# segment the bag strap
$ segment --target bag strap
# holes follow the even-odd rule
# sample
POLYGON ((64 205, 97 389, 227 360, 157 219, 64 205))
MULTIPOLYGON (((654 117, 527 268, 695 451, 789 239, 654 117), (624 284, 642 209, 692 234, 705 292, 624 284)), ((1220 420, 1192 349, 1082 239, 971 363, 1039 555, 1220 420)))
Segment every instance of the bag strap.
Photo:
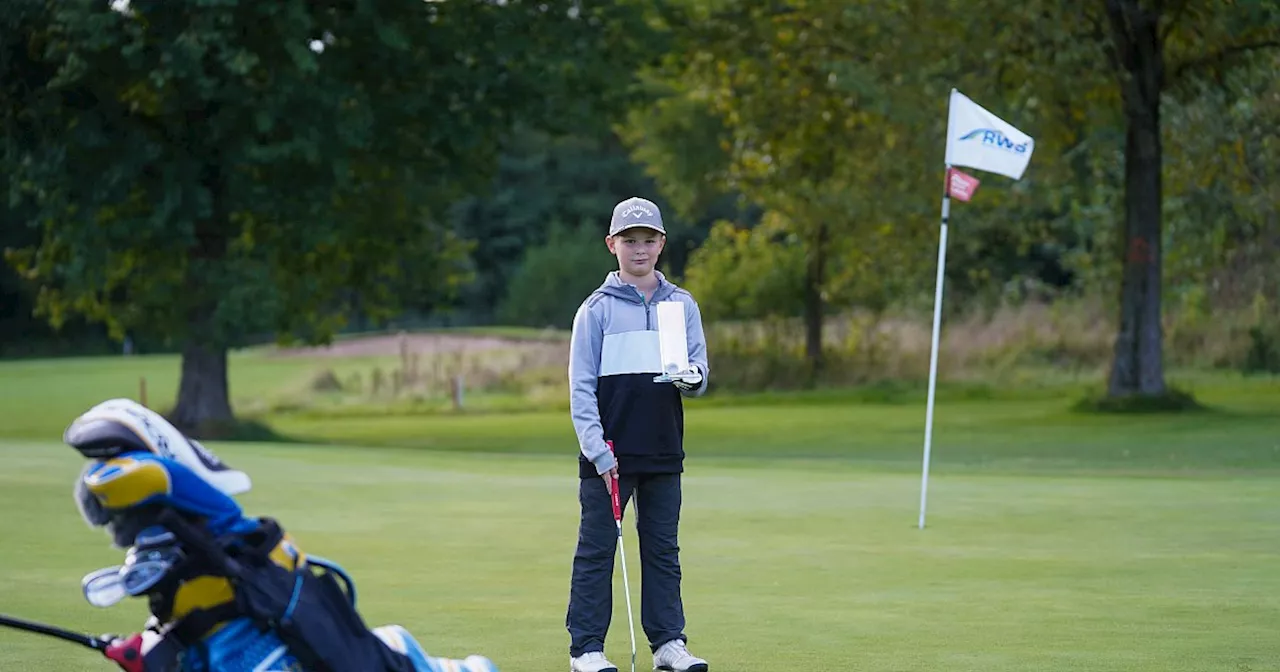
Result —
POLYGON ((242 615, 240 610, 234 602, 228 602, 206 609, 195 609, 174 624, 167 630, 165 638, 173 637, 184 649, 200 642, 207 633, 219 624, 233 619, 242 615))

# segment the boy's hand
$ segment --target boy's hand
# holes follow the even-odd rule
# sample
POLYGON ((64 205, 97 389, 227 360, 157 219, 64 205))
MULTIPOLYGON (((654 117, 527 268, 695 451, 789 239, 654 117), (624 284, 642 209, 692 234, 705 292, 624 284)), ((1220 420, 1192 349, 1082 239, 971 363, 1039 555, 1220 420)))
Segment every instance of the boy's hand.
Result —
POLYGON ((612 495, 612 487, 613 479, 618 476, 618 469, 616 465, 600 475, 604 481, 607 493, 612 495))
POLYGON ((686 391, 691 391, 697 389, 703 380, 702 372, 695 364, 687 371, 672 376, 674 385, 681 390, 686 391))

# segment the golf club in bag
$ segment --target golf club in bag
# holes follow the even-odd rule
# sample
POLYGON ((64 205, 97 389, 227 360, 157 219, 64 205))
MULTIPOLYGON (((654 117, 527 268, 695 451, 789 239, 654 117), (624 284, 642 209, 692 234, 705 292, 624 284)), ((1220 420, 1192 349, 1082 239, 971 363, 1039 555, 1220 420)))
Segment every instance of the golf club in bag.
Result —
POLYGON ((45 635, 81 645, 100 652, 105 651, 111 642, 102 638, 63 629, 58 627, 0 614, 0 626, 8 627, 22 631, 45 635))
MULTIPOLYGON (((631 671, 635 672, 636 652, 636 643, 630 591, 626 563, 626 556, 623 544, 622 510, 621 508, 618 478, 615 474, 612 479, 611 489, 612 507, 618 534, 618 547, 622 570, 627 607, 627 613, 629 625, 631 649, 631 671)), ((613 451, 613 441, 607 441, 609 448, 613 451)))

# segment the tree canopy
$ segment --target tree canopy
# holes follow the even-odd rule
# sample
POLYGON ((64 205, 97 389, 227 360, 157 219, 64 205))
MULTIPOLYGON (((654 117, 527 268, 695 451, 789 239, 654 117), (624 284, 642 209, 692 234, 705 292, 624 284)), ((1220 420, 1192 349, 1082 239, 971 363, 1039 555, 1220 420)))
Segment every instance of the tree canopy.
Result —
POLYGON ((617 109, 636 66, 644 30, 627 2, 591 9, 574 2, 489 2, 405 3, 370 0, 207 1, 195 3, 20 0, 4 19, 4 171, 9 177, 9 202, 20 218, 40 231, 39 243, 18 248, 8 258, 26 278, 40 286, 38 309, 56 323, 75 313, 106 323, 114 333, 161 334, 183 345, 183 377, 174 418, 185 428, 229 419, 225 350, 260 332, 322 342, 353 312, 376 313, 437 305, 458 287, 464 246, 446 224, 448 205, 488 183, 503 133, 517 123, 552 132, 591 126, 617 109))
POLYGON ((231 417, 225 379, 227 349, 268 337, 323 342, 354 320, 413 319, 560 324, 610 261, 598 241, 612 204, 631 194, 656 199, 672 227, 663 270, 698 293, 709 319, 803 318, 805 369, 822 371, 831 315, 851 310, 871 312, 932 302, 947 99, 953 86, 1036 138, 1036 157, 1021 181, 987 177, 976 199, 953 208, 944 310, 967 310, 1033 295, 1105 297, 1116 327, 1107 386, 1113 397, 1165 395, 1166 309, 1246 308, 1280 300, 1276 279, 1275 72, 1280 56, 1280 5, 1226 0, 1092 0, 1074 4, 1035 0, 908 0, 899 4, 682 0, 585 5, 579 2, 322 0, 318 2, 14 0, 0 19, 0 163, 7 181, 0 245, 8 249, 0 293, 16 300, 10 325, 32 312, 57 325, 99 324, 143 342, 171 344, 185 355, 176 419, 186 427, 231 417))
MULTIPOLYGON (((1064 278, 1066 264, 1113 282, 1119 316, 1109 387, 1111 396, 1164 395, 1161 319, 1164 234, 1163 152, 1167 102, 1214 81, 1225 84, 1235 66, 1249 67, 1252 55, 1280 45, 1280 9, 1272 3, 1238 3, 1210 0, 1153 3, 1136 0, 1102 0, 1072 4, 1000 0, 909 2, 888 6, 853 3, 754 3, 731 0, 686 0, 672 8, 666 24, 674 35, 672 54, 646 75, 667 95, 657 114, 633 117, 629 138, 660 183, 696 202, 698 178, 778 213, 806 260, 805 278, 791 304, 805 306, 810 361, 819 367, 823 307, 875 303, 874 297, 843 290, 891 280, 885 269, 918 283, 933 257, 901 251, 926 249, 939 173, 947 90, 957 86, 1037 137, 1037 156, 1023 181, 988 189, 964 211, 980 224, 960 238, 990 260, 1001 244, 1025 258, 1032 247, 1050 255, 1039 270, 1048 277, 1064 278), (890 251, 899 253, 898 263, 857 274, 890 251), (1104 256, 1067 259, 1067 249, 1108 249, 1104 256), (696 123, 674 124, 663 108, 695 114, 696 123), (900 247, 869 244, 885 231, 900 247)), ((962 268, 991 279, 991 263, 962 268)), ((727 245, 732 235, 712 239, 727 245)), ((771 274, 760 281, 775 287, 771 274)))

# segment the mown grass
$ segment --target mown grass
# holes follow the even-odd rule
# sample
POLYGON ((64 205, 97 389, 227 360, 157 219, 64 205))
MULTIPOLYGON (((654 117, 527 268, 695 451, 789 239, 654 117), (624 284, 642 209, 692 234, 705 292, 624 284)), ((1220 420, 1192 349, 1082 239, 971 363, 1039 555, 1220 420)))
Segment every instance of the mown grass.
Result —
MULTIPOLYGON (((1280 670, 1280 575, 1274 569, 1280 558, 1280 386, 1274 378, 1179 372, 1174 381, 1195 393, 1207 410, 1182 414, 1113 415, 1076 412, 1071 404, 1096 383, 1047 370, 997 383, 947 383, 938 398, 927 529, 916 530, 926 391, 919 383, 883 383, 845 390, 714 395, 686 403, 688 438, 681 544, 691 647, 721 670, 829 669, 946 670, 958 672, 1280 670)), ((359 581, 362 609, 371 624, 398 622, 412 629, 435 654, 487 653, 507 672, 565 667, 564 607, 576 528, 576 440, 563 407, 515 412, 476 409, 457 413, 400 404, 324 408, 259 405, 258 417, 301 444, 217 443, 213 448, 256 481, 244 506, 279 518, 308 550, 342 561, 359 581)), ((78 577, 121 556, 80 521, 68 493, 82 458, 56 440, 73 416, 109 396, 135 396, 138 376, 146 376, 152 405, 171 403, 179 370, 174 356, 2 362, 0 382, 0 508, 0 611, 97 633, 131 631, 144 620, 140 603, 93 610, 79 595, 78 577)), ((317 366, 368 367, 371 361, 279 358, 254 350, 233 355, 230 380, 238 406, 305 393, 317 366)), ((0 631, 0 670, 104 670, 95 654, 36 636, 0 631)), ((628 646, 619 580, 608 650, 625 666, 628 646)), ((634 600, 642 580, 634 531, 626 530, 634 600)))
MULTIPOLYGON (((1147 671, 1278 670, 1280 613, 1280 530, 1275 475, 1248 479, 1096 477, 991 473, 950 473, 931 482, 929 527, 916 530, 919 479, 844 462, 815 465, 800 461, 715 462, 694 457, 685 476, 681 542, 689 644, 717 669, 764 672, 775 669, 1012 672, 1031 670, 1147 671)), ((363 447, 239 444, 214 446, 227 461, 253 474, 256 488, 242 499, 249 512, 275 515, 308 550, 342 561, 358 582, 362 610, 370 624, 403 623, 435 654, 487 653, 507 672, 563 669, 566 665, 565 598, 576 529, 576 480, 570 456, 488 455, 363 447)), ((57 443, 0 442, 0 503, 10 514, 0 518, 0 611, 96 633, 133 631, 144 619, 138 602, 100 611, 79 596, 79 576, 120 559, 101 533, 82 525, 67 493, 81 460, 57 443)), ((31 635, 0 631, 0 669, 73 672, 108 668, 93 652, 31 635)), ((615 578, 614 618, 606 649, 625 667, 629 648, 620 580, 615 578)), ((637 610, 641 577, 635 533, 628 525, 626 547, 637 610)), ((1073 456, 1079 435, 1060 435, 1056 449, 1073 456)), ((638 668, 647 667, 642 631, 638 668)))
MULTIPOLYGON (((1058 470, 1156 469, 1168 473, 1202 470, 1240 471, 1280 467, 1280 382, 1276 378, 1187 373, 1174 376, 1175 383, 1193 392, 1206 411, 1146 416, 1094 414, 1072 410, 1076 401, 1096 386, 1050 372, 1004 383, 945 383, 939 391, 935 416, 933 463, 938 467, 1058 470)), ((241 414, 267 424, 276 434, 298 441, 475 452, 573 455, 576 442, 564 397, 534 400, 518 393, 470 395, 464 413, 436 403, 405 400, 343 405, 289 404, 290 395, 319 395, 306 387, 317 367, 356 371, 374 359, 277 358, 258 352, 235 353, 230 364, 231 388, 241 414)), ((718 393, 686 402, 690 453, 703 457, 766 459, 838 459, 900 470, 918 468, 923 444, 926 388, 920 383, 883 383, 850 389, 746 394, 718 393)), ((1 436, 55 441, 70 420, 91 405, 112 396, 138 397, 138 378, 146 377, 149 404, 160 409, 171 403, 176 392, 178 361, 174 356, 0 362, 1 436)))

